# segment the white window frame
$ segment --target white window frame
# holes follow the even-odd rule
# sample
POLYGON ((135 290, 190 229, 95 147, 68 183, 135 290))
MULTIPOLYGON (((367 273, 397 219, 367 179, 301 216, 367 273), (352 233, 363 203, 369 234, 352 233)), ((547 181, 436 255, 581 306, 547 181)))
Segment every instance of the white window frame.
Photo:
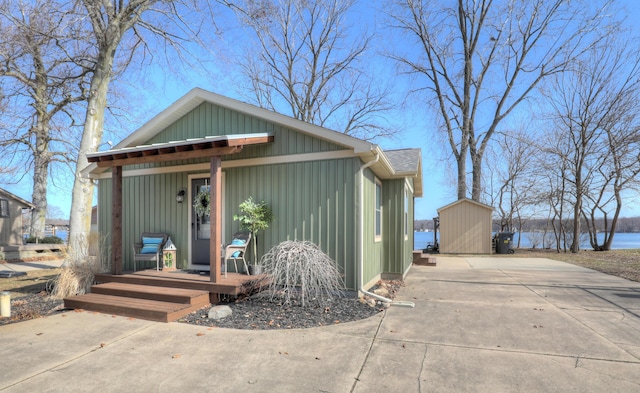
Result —
POLYGON ((382 241, 383 223, 382 185, 381 181, 376 178, 374 184, 375 182, 374 191, 374 241, 378 242, 382 241))
POLYGON ((409 209, 409 194, 407 186, 405 184, 404 191, 404 236, 405 240, 408 240, 409 234, 409 215, 408 217, 409 209))

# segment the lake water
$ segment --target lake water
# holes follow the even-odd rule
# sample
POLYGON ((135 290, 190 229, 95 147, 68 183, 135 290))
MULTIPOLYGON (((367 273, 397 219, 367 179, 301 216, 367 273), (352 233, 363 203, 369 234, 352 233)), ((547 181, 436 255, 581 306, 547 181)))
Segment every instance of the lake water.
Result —
MULTIPOLYGON (((616 233, 613 240, 612 249, 640 249, 640 233, 616 233)), ((426 248, 427 244, 433 242, 433 232, 414 232, 414 249, 422 249, 426 248)), ((522 232, 522 239, 520 243, 520 248, 531 248, 531 244, 528 232, 522 232)), ((583 249, 592 249, 588 243, 588 240, 580 246, 583 249)), ((516 233, 513 240, 513 246, 516 247, 517 245, 519 233, 516 233)), ((599 240, 602 241, 601 235, 599 235, 599 240)))

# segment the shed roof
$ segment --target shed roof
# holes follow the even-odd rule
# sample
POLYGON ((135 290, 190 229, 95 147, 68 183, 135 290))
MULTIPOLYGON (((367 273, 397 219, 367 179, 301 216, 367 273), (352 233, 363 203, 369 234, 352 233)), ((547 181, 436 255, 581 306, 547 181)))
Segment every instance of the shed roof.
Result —
POLYGON ((21 198, 15 195, 4 189, 0 188, 0 195, 4 196, 7 198, 12 199, 17 202, 23 205, 24 207, 29 208, 36 208, 36 206, 32 203, 21 198))
POLYGON ((494 209, 493 207, 473 200, 467 198, 463 198, 437 209, 438 214, 439 213, 443 210, 449 209, 460 204, 465 203, 471 204, 493 211, 494 209))

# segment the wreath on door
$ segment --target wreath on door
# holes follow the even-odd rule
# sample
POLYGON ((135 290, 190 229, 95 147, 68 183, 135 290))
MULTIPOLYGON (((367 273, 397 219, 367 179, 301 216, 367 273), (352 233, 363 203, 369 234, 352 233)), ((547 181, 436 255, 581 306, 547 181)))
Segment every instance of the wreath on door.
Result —
POLYGON ((194 199, 193 203, 193 207, 195 212, 197 216, 201 217, 205 215, 210 217, 210 191, 206 190, 203 190, 198 193, 194 199))

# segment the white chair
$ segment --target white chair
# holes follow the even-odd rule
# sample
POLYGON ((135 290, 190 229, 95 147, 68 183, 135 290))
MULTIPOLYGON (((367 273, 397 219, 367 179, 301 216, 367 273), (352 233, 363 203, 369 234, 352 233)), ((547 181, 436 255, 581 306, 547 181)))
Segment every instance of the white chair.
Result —
POLYGON ((248 274, 248 267, 245 258, 246 250, 249 243, 251 239, 251 232, 238 232, 233 235, 232 241, 225 247, 224 261, 225 269, 226 274, 226 263, 228 259, 233 259, 236 273, 238 272, 237 264, 237 260, 241 259, 244 265, 246 274, 248 274))

